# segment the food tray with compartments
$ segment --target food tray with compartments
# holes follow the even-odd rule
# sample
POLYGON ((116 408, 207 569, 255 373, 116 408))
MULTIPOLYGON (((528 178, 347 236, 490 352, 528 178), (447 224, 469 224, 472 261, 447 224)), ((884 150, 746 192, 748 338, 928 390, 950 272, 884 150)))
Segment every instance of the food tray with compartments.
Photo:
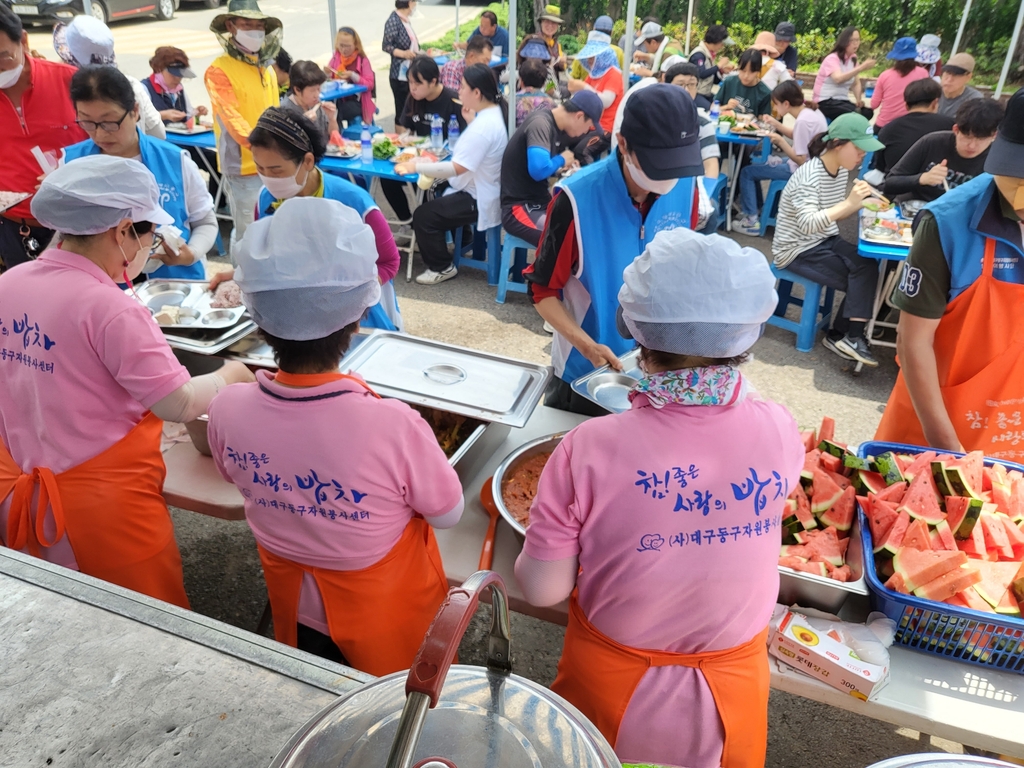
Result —
POLYGON ((219 308, 211 307, 215 296, 208 288, 208 281, 151 279, 134 287, 134 295, 129 288, 127 292, 147 308, 162 328, 196 330, 229 328, 237 325, 246 313, 245 307, 219 308), (178 314, 176 321, 163 321, 161 315, 166 308, 173 308, 172 314, 178 314))
MULTIPOLYGON (((875 567, 870 531, 864 511, 857 505, 865 566, 864 570, 873 609, 883 613, 897 624, 895 644, 948 658, 1024 675, 1024 620, 1004 615, 985 613, 896 592, 885 588, 875 567)), ((858 457, 877 456, 888 451, 910 454, 921 453, 929 449, 924 447, 871 441, 861 444, 858 450, 858 457)), ((1000 461, 1008 469, 1024 470, 1024 466, 1000 461)), ((997 461, 986 457, 985 465, 990 466, 997 461)), ((958 457, 963 453, 943 452, 958 457)))

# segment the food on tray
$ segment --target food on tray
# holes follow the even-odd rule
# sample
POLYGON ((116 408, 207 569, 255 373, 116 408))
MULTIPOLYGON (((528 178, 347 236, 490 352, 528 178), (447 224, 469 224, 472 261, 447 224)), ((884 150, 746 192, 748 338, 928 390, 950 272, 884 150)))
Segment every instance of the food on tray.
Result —
POLYGON ((405 150, 391 159, 391 161, 397 164, 411 162, 417 158, 417 154, 415 150, 405 150))
POLYGON ((164 305, 154 314, 154 318, 159 325, 174 325, 178 324, 181 316, 181 307, 174 305, 164 305))
POLYGON ((533 501, 536 496, 539 480, 544 467, 551 456, 551 452, 546 452, 534 456, 520 463, 512 473, 505 478, 502 488, 502 498, 506 508, 525 529, 529 524, 529 515, 533 501))
POLYGON ((743 134, 755 134, 762 130, 755 123, 748 123, 746 124, 739 124, 735 125, 731 128, 731 132, 743 134))
POLYGON ((30 193, 7 191, 0 191, 0 212, 8 209, 31 196, 30 193))
POLYGON ((373 155, 374 159, 383 160, 390 160, 398 151, 398 146, 390 139, 386 137, 373 144, 373 155))
POLYGON ((242 305, 242 298, 240 288, 234 280, 228 280, 219 284, 216 289, 210 305, 212 309, 220 309, 235 308, 242 305))
POLYGON ((731 112, 727 114, 728 113, 723 112, 719 118, 719 125, 730 125, 735 126, 738 122, 731 112))
POLYGON ((440 446, 448 458, 452 457, 477 427, 480 423, 463 416, 422 406, 411 406, 419 412, 431 427, 440 446))
POLYGON ((864 236, 872 239, 889 240, 897 239, 898 232, 891 228, 885 226, 877 222, 873 225, 864 229, 864 236))

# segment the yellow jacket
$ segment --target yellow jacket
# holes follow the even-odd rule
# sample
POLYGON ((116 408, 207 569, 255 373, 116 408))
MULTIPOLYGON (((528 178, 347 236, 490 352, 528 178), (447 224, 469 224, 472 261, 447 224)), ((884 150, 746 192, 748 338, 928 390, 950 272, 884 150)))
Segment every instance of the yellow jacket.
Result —
POLYGON ((211 99, 218 150, 218 164, 221 172, 230 175, 255 175, 256 168, 248 143, 248 137, 260 116, 266 109, 279 104, 279 92, 276 74, 272 67, 262 68, 224 54, 215 59, 205 73, 204 80, 211 99))

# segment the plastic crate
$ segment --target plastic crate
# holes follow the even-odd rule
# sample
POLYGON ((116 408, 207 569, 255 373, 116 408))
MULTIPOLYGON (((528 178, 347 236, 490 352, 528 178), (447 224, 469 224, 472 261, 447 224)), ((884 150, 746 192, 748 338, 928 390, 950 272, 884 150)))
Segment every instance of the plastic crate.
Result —
MULTIPOLYGON (((874 609, 883 613, 897 624, 895 643, 915 650, 986 667, 1024 674, 1024 619, 985 613, 894 592, 884 587, 875 568, 870 531, 866 517, 858 503, 858 510, 864 554, 864 573, 874 609)), ((858 456, 878 455, 887 451, 899 453, 916 454, 930 449, 918 446, 867 441, 858 448, 858 456)), ((996 463, 1024 472, 1024 466, 985 458, 986 466, 996 463)), ((964 455, 951 452, 942 452, 957 456, 964 455)))

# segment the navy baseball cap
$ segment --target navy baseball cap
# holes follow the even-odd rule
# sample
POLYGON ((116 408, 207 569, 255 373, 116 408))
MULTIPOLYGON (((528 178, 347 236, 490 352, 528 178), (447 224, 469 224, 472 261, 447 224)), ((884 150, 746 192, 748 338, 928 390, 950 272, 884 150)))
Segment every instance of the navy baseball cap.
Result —
POLYGON ((601 99, 595 91, 586 90, 581 90, 571 97, 568 103, 572 104, 577 110, 582 112, 597 126, 600 122, 604 107, 601 99))
POLYGON ((610 16, 602 15, 597 18, 594 23, 593 29, 610 35, 613 29, 613 21, 610 16))
POLYGON ((627 100, 620 132, 639 161, 643 172, 653 180, 662 181, 676 178, 700 176, 704 173, 699 141, 699 120, 696 105, 684 89, 666 84, 655 84, 637 91, 627 100))
POLYGON ((1000 126, 995 140, 989 148, 984 167, 985 172, 995 175, 1024 178, 1024 87, 1014 93, 1007 102, 1005 116, 1000 126))

